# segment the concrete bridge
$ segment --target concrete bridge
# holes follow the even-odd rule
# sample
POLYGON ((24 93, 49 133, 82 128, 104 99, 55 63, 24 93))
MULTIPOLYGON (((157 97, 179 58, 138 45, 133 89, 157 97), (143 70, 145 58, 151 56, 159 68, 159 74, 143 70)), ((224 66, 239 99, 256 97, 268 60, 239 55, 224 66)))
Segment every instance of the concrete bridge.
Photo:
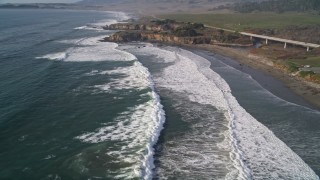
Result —
MULTIPOLYGON (((287 44, 297 45, 299 46, 306 47, 308 52, 310 49, 311 48, 319 48, 320 46, 319 44, 316 44, 304 42, 291 40, 268 36, 255 34, 252 33, 240 32, 239 33, 245 36, 249 36, 251 38, 255 38, 264 39, 267 45, 268 43, 268 41, 273 41, 280 42, 284 43, 284 48, 287 48, 287 44)), ((227 29, 210 26, 206 25, 206 27, 222 30, 230 32, 235 32, 237 31, 227 29)))
POLYGON ((285 39, 273 37, 261 35, 253 34, 252 33, 240 32, 240 34, 247 36, 249 36, 251 38, 255 37, 253 38, 265 39, 266 44, 268 44, 268 41, 273 41, 280 42, 284 43, 284 48, 288 47, 287 46, 287 44, 297 45, 299 46, 306 47, 308 52, 310 49, 311 48, 319 48, 320 46, 319 44, 308 43, 304 42, 297 41, 285 39))

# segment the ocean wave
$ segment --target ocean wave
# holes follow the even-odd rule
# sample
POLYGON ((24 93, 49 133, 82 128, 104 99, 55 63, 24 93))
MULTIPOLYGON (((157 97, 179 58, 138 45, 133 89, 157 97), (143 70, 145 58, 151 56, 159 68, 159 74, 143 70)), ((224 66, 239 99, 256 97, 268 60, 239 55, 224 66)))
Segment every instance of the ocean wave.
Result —
POLYGON ((108 25, 114 24, 117 23, 122 22, 131 18, 129 15, 123 12, 114 12, 110 11, 109 10, 108 15, 110 15, 114 17, 102 20, 96 21, 98 22, 91 23, 87 25, 74 28, 76 30, 90 30, 101 31, 104 29, 101 27, 108 25))
POLYGON ((63 60, 67 58, 67 52, 58 52, 60 53, 55 53, 49 54, 42 56, 36 57, 36 59, 42 59, 57 60, 63 60))
MULTIPOLYGON (((125 168, 119 169, 119 178, 127 179, 139 177, 143 177, 143 179, 152 179, 152 170, 154 167, 153 157, 154 151, 153 147, 159 138, 160 132, 162 130, 165 119, 163 108, 160 102, 159 96, 155 93, 153 81, 148 69, 143 66, 140 62, 136 61, 132 67, 126 70, 123 68, 111 71, 99 72, 93 72, 103 74, 114 73, 127 73, 128 76, 124 82, 133 80, 133 84, 120 86, 122 88, 125 86, 132 87, 148 88, 152 89, 147 94, 151 99, 145 103, 136 106, 130 109, 129 111, 121 113, 113 122, 109 123, 104 127, 98 129, 94 132, 85 133, 75 138, 88 143, 97 143, 109 141, 116 142, 121 146, 120 151, 109 151, 107 154, 118 160, 118 163, 129 163, 133 165, 129 168, 125 168)), ((105 90, 113 89, 108 85, 102 85, 97 88, 101 88, 105 90)))
POLYGON ((119 44, 107 42, 101 42, 99 41, 105 37, 106 36, 98 36, 96 37, 89 38, 78 40, 80 41, 76 41, 76 46, 68 49, 65 52, 53 53, 38 57, 37 58, 39 59, 60 60, 72 62, 79 62, 100 61, 131 61, 136 59, 137 58, 133 55, 127 52, 117 49, 118 45, 119 44))
MULTIPOLYGON (((147 95, 149 100, 146 102, 131 108, 127 111, 120 114, 118 118, 93 132, 90 132, 74 137, 86 143, 91 143, 112 142, 118 144, 113 147, 121 149, 108 151, 106 155, 115 160, 107 163, 122 164, 126 164, 126 167, 119 168, 114 178, 119 179, 130 179, 140 177, 144 179, 152 179, 152 170, 154 167, 153 157, 154 151, 153 147, 157 141, 163 126, 165 120, 164 111, 160 102, 160 98, 155 92, 152 78, 149 72, 137 59, 134 55, 123 50, 118 49, 118 44, 114 43, 98 41, 106 36, 96 36, 98 37, 85 38, 77 40, 69 40, 61 42, 74 44, 74 47, 69 48, 64 52, 49 54, 37 58, 53 60, 60 60, 64 62, 84 62, 107 61, 134 61, 132 66, 128 67, 123 67, 108 71, 94 71, 84 74, 89 76, 93 76, 98 74, 103 75, 122 75, 124 78, 119 78, 111 83, 107 84, 95 85, 94 88, 104 91, 131 89, 139 90, 146 89, 150 89, 147 95)), ((113 23, 126 18, 125 14, 115 13, 117 17, 116 21, 114 20, 94 23, 95 27, 99 23, 113 23)), ((109 172, 111 175, 115 172, 109 172)), ((86 27, 78 27, 81 29, 86 27)), ((106 169, 107 173, 110 169, 106 169)))
POLYGON ((91 76, 96 75, 114 75, 123 76, 120 78, 118 78, 109 83, 100 85, 95 85, 94 88, 97 88, 103 91, 108 91, 108 92, 116 90, 142 90, 150 87, 150 82, 149 78, 146 78, 149 76, 146 76, 146 72, 141 70, 142 69, 142 65, 139 61, 135 61, 132 66, 126 67, 120 67, 112 70, 104 71, 100 71, 94 70, 86 74, 91 76))
POLYGON ((186 50, 175 48, 161 49, 154 47, 146 47, 137 49, 133 47, 130 51, 138 54, 153 55, 161 59, 165 62, 174 62, 174 64, 164 69, 161 74, 160 78, 156 79, 158 86, 164 88, 171 89, 177 92, 188 94, 190 101, 206 105, 211 105, 225 112, 225 116, 229 119, 229 129, 226 133, 226 138, 230 139, 230 145, 232 149, 230 156, 234 163, 234 167, 238 169, 238 178, 243 179, 257 179, 261 178, 276 179, 282 178, 293 179, 319 179, 308 165, 284 143, 279 139, 266 127, 259 122, 242 108, 232 94, 229 85, 216 73, 210 69, 210 62, 207 60, 186 50))
POLYGON ((76 30, 91 30, 102 31, 105 30, 101 27, 103 26, 97 25, 98 26, 89 25, 84 25, 86 26, 82 26, 74 28, 76 30))
POLYGON ((78 44, 85 39, 87 38, 80 38, 78 39, 73 39, 61 40, 57 41, 58 43, 67 44, 77 45, 78 44))
POLYGON ((153 148, 163 127, 164 119, 164 112, 161 105, 159 96, 155 93, 153 81, 148 69, 141 64, 133 54, 117 49, 118 44, 106 42, 98 42, 103 37, 93 37, 95 38, 82 39, 76 42, 80 47, 71 48, 67 50, 68 56, 63 60, 67 62, 105 61, 134 61, 133 66, 121 67, 111 70, 105 71, 93 70, 85 75, 89 76, 102 75, 119 75, 122 76, 107 84, 95 85, 94 88, 104 91, 109 91, 131 89, 140 90, 149 88, 152 91, 147 94, 151 100, 143 104, 131 108, 128 112, 124 112, 114 121, 106 126, 96 130, 96 132, 86 133, 75 138, 88 143, 98 143, 108 141, 113 141, 120 142, 121 149, 116 151, 108 151, 108 156, 118 159, 116 163, 128 163, 133 165, 129 168, 128 167, 119 169, 118 174, 115 178, 128 179, 135 177, 142 177, 145 179, 152 179, 152 169, 154 168, 153 159, 154 152, 153 148))
POLYGON ((110 15, 111 14, 113 16, 111 20, 110 18, 104 20, 100 20, 96 22, 91 24, 91 25, 95 26, 99 26, 101 27, 107 25, 109 25, 125 21, 131 18, 132 17, 128 14, 123 12, 119 12, 110 11, 106 12, 110 15))

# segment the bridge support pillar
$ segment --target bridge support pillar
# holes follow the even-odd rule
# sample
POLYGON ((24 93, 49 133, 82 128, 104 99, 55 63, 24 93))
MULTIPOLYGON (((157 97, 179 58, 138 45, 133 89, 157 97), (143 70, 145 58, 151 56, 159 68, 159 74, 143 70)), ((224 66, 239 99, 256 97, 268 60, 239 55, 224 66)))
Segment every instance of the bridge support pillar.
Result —
POLYGON ((287 43, 285 42, 284 47, 286 50, 287 46, 287 43))
POLYGON ((268 39, 266 39, 266 45, 268 45, 268 39))
POLYGON ((250 36, 250 40, 254 39, 252 38, 254 37, 250 36))
POLYGON ((308 53, 310 51, 310 47, 308 45, 307 50, 308 53))

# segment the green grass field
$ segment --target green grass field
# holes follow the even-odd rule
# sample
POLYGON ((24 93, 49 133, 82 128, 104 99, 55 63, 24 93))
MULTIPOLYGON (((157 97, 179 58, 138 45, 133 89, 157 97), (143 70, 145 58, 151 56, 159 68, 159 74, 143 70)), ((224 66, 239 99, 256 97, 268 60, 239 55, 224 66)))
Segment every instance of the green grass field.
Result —
POLYGON ((259 13, 241 14, 236 13, 234 14, 171 14, 158 16, 161 18, 166 19, 173 19, 178 21, 191 22, 196 22, 201 23, 212 26, 228 29, 239 31, 244 30, 248 28, 280 28, 285 27, 291 25, 305 25, 316 24, 320 25, 320 15, 316 15, 295 13, 285 13, 281 14, 273 13, 259 13))
POLYGON ((295 59, 289 61, 296 63, 294 64, 303 65, 311 65, 313 67, 320 67, 320 57, 318 56, 314 56, 312 57, 308 57, 305 59, 295 59))
MULTIPOLYGON (((218 27, 238 31, 243 31, 250 28, 257 28, 266 29, 270 28, 275 29, 279 29, 287 27, 292 25, 296 26, 303 25, 320 25, 320 15, 305 14, 299 13, 285 13, 281 14, 273 13, 253 13, 247 14, 236 13, 232 14, 170 14, 158 16, 159 18, 166 19, 173 19, 178 21, 198 23, 202 23, 206 25, 218 27)), ((297 57, 295 58, 290 58, 290 60, 282 59, 282 62, 292 63, 292 67, 299 67, 307 64, 313 67, 320 67, 320 57, 317 55, 307 54, 302 58, 297 57)), ((270 54, 266 54, 267 57, 275 53, 280 53, 278 52, 273 52, 270 54)), ((263 51, 265 53, 269 53, 271 52, 263 51)), ((296 71, 297 69, 293 70, 296 71)))

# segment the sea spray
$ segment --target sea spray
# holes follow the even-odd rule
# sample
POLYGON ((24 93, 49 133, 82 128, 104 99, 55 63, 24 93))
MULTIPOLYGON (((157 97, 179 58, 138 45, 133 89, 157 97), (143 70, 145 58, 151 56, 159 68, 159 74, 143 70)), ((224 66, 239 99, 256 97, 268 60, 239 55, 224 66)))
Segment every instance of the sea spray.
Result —
MULTIPOLYGON (((231 91, 227 83, 216 73, 210 69, 210 63, 205 59, 190 52, 176 48, 161 48, 147 46, 147 47, 137 49, 133 46, 129 51, 138 55, 148 55, 157 57, 159 63, 170 63, 170 65, 162 70, 155 80, 158 87, 170 90, 174 92, 180 92, 188 96, 191 102, 212 105, 224 112, 229 122, 229 129, 226 133, 226 139, 230 139, 231 157, 238 172, 237 177, 242 179, 261 178, 289 177, 288 178, 298 177, 302 179, 317 179, 315 173, 289 148, 281 141, 269 130, 255 119, 240 106, 236 99, 232 96, 231 91), (273 150, 277 147, 277 151, 273 150)), ((160 173, 164 173, 161 177, 167 178, 166 174, 172 176, 171 169, 165 169, 160 173)), ((168 159, 162 159, 162 168, 167 168, 166 165, 168 159)), ((177 165, 182 166, 178 161, 168 163, 177 165)), ((189 173, 193 169, 197 167, 190 167, 189 173)), ((229 178, 235 172, 230 172, 229 178)), ((203 173, 203 177, 207 176, 203 173)))
MULTIPOLYGON (((151 98, 149 101, 144 104, 137 107, 134 107, 132 112, 126 112, 122 114, 125 116, 120 115, 118 120, 116 120, 117 124, 113 125, 111 124, 105 127, 100 128, 96 132, 86 133, 75 138, 77 138, 84 142, 93 143, 97 143, 109 141, 117 141, 126 142, 122 149, 122 152, 108 152, 109 155, 116 156, 120 153, 121 155, 118 160, 124 159, 128 162, 134 162, 134 174, 127 172, 127 175, 120 177, 122 178, 143 177, 143 179, 152 179, 152 170, 154 167, 153 157, 154 153, 153 147, 157 142, 165 120, 165 114, 158 95, 155 91, 152 78, 147 68, 143 67, 140 62, 136 61, 134 65, 138 71, 135 73, 126 74, 135 78, 140 77, 137 79, 131 79, 131 81, 139 80, 141 78, 147 79, 149 83, 147 84, 144 83, 140 85, 147 85, 152 91, 148 93, 151 98), (130 150, 130 148, 137 148, 140 146, 145 146, 139 150, 137 154, 130 150), (138 161, 135 160, 140 156, 144 157, 138 161), (129 152, 130 156, 126 156, 129 152)), ((138 83, 133 83, 135 87, 138 83)))
POLYGON ((210 62, 207 60, 190 52, 183 50, 187 56, 193 60, 198 66, 200 72, 210 79, 212 79, 219 88, 223 90, 224 98, 228 104, 227 108, 229 117, 230 117, 233 143, 238 152, 240 163, 245 173, 245 178, 248 178, 271 177, 267 172, 277 172, 272 174, 272 177, 278 177, 294 178, 298 177, 302 179, 319 179, 309 166, 296 154, 278 138, 266 127, 260 123, 243 108, 239 104, 231 92, 229 85, 216 73, 210 69, 210 62), (263 157, 267 157, 271 159, 263 159, 263 157), (288 166, 289 162, 293 163, 289 166, 288 166))
MULTIPOLYGON (((140 91, 148 87, 151 89, 151 94, 147 93, 147 95, 151 97, 151 100, 141 105, 134 107, 129 112, 125 112, 118 117, 117 124, 103 127, 92 133, 86 133, 75 138, 84 141, 82 142, 97 143, 108 141, 112 141, 116 140, 125 141, 134 137, 139 139, 138 137, 148 139, 144 149, 139 150, 140 153, 136 157, 143 155, 141 162, 136 162, 133 172, 127 172, 126 169, 127 175, 121 173, 115 177, 118 178, 132 178, 139 175, 145 179, 152 179, 152 169, 154 168, 153 159, 154 150, 153 147, 157 141, 165 120, 164 113, 159 97, 155 91, 151 75, 145 67, 131 54, 117 49, 118 44, 98 41, 106 36, 98 36, 100 37, 84 38, 77 40, 59 41, 62 43, 73 43, 77 46, 68 49, 64 52, 48 54, 37 58, 39 59, 62 60, 66 62, 82 62, 105 61, 134 61, 133 66, 129 67, 122 67, 106 71, 91 70, 93 71, 85 74, 90 76, 101 75, 113 75, 121 74, 125 75, 124 77, 108 84, 96 85, 94 87, 106 92, 124 90, 130 91, 131 89, 140 90, 140 91), (150 124, 150 120, 154 125, 147 125, 145 135, 141 136, 135 133, 140 133, 143 131, 135 129, 137 124, 143 129, 146 124, 139 122, 137 122, 132 129, 125 126, 131 123, 133 124, 139 118, 150 124), (129 136, 119 136, 116 132, 122 132, 122 134, 129 134, 129 136), (126 116, 131 117, 131 122, 124 119, 126 116), (147 112, 146 116, 141 112, 147 112), (138 131, 136 132, 128 132, 130 131, 138 131)), ((115 19, 103 21, 95 22, 88 25, 75 28, 77 30, 100 30, 101 26, 107 25, 128 19, 128 16, 124 13, 114 13, 115 19)), ((140 144, 139 143, 134 140, 128 144, 129 149, 140 144)), ((133 159, 128 156, 124 161, 133 162, 135 158, 133 159)), ((114 155, 123 152, 108 152, 109 155, 114 155)), ((123 151, 128 147, 122 147, 123 151)))
POLYGON ((139 62, 143 69, 144 72, 148 78, 150 83, 149 87, 152 89, 152 96, 155 101, 155 111, 153 117, 153 121, 155 121, 154 131, 150 139, 150 143, 147 144, 148 153, 145 157, 145 163, 143 163, 145 168, 143 178, 147 180, 152 179, 153 176, 152 171, 155 168, 154 163, 154 157, 153 159, 154 153, 154 147, 158 140, 165 121, 165 113, 162 106, 159 95, 155 92, 155 87, 154 82, 150 73, 146 67, 143 67, 143 65, 139 62))

